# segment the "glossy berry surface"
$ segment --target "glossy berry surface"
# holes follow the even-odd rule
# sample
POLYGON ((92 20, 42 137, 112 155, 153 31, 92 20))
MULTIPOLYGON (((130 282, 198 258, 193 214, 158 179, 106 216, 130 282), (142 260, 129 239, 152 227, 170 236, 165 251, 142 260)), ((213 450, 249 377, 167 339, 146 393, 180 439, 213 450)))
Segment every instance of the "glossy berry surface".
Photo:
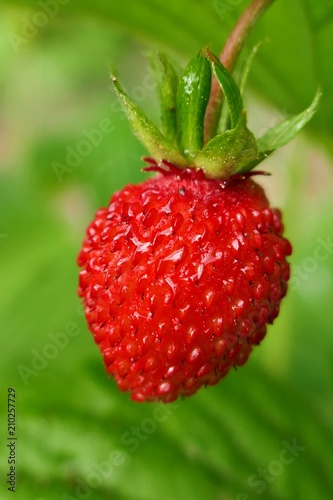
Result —
POLYGON ((161 174, 138 185, 129 185, 112 196, 108 207, 99 209, 88 229, 78 261, 81 268, 79 294, 84 303, 87 322, 103 356, 107 372, 114 377, 120 390, 130 392, 132 400, 172 402, 180 395, 187 396, 193 394, 202 386, 216 384, 231 368, 245 364, 254 345, 259 344, 266 334, 266 326, 277 317, 281 300, 286 295, 289 267, 285 257, 291 254, 291 244, 282 236, 283 230, 279 211, 271 209, 262 188, 251 179, 232 179, 225 185, 219 181, 206 179, 198 171, 185 169, 161 174))

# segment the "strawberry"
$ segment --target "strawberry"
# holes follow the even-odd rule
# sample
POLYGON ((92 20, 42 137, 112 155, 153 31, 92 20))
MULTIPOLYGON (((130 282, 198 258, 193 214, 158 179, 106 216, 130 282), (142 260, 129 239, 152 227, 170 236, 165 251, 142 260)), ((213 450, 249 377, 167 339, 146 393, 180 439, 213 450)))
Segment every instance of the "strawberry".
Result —
POLYGON ((268 131, 263 137, 257 140, 247 127, 241 94, 233 78, 214 55, 205 48, 189 63, 179 83, 171 65, 161 56, 164 77, 161 86, 161 96, 163 132, 159 131, 125 93, 114 77, 113 83, 134 130, 151 153, 146 170, 157 171, 157 175, 137 185, 129 185, 113 195, 108 206, 98 210, 88 229, 78 260, 80 271, 79 296, 83 298, 88 325, 102 353, 107 372, 114 377, 120 390, 130 392, 132 400, 172 402, 180 396, 193 395, 202 385, 214 385, 229 372, 229 368, 244 365, 254 345, 259 344, 266 334, 266 327, 278 316, 281 300, 286 294, 290 268, 286 258, 291 252, 291 244, 284 238, 280 212, 271 208, 263 190, 252 178, 252 169, 275 149, 289 141, 309 119, 317 107, 318 96, 308 110, 268 131), (223 133, 217 133, 204 144, 204 120, 211 87, 212 71, 220 85, 229 108, 229 122, 223 133))
POLYGON ((278 313, 280 301, 286 292, 289 268, 285 258, 291 251, 289 242, 281 236, 282 228, 279 212, 271 210, 262 188, 250 179, 234 179, 225 188, 220 184, 191 169, 167 172, 136 186, 130 185, 113 195, 107 208, 100 210, 89 227, 84 245, 79 257, 79 264, 84 268, 80 276, 80 294, 85 300, 87 321, 103 354, 107 371, 114 376, 120 389, 131 391, 133 399, 140 401, 160 399, 166 402, 176 399, 178 395, 191 395, 204 384, 214 384, 227 373, 232 366, 241 365, 247 360, 253 346, 261 341, 266 332, 266 324, 271 323, 278 313))

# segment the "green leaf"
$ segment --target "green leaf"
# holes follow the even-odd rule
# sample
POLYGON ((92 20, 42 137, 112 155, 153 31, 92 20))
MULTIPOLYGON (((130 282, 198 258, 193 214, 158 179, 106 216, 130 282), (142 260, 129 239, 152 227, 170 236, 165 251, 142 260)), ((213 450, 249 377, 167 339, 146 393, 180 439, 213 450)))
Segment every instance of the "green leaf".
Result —
POLYGON ((252 133, 246 126, 245 119, 242 119, 234 129, 228 130, 222 134, 216 136, 210 140, 195 158, 194 162, 197 168, 202 168, 208 177, 225 179, 236 173, 241 172, 243 167, 257 158, 257 145, 255 137, 252 133))
POLYGON ((246 58, 245 63, 242 69, 242 72, 239 87, 241 95, 243 95, 252 64, 257 53, 260 48, 266 40, 262 40, 253 47, 250 52, 246 58))
POLYGON ((258 141, 259 153, 264 157, 291 141, 297 134, 311 119, 318 109, 320 99, 322 94, 321 89, 318 88, 314 99, 310 106, 306 110, 299 114, 280 123, 274 127, 270 128, 258 141))
MULTIPOLYGON (((239 88, 241 95, 243 95, 248 76, 254 59, 260 47, 265 41, 261 41, 253 47, 245 59, 245 62, 241 71, 241 75, 240 79, 239 88)), ((229 109, 223 105, 217 131, 218 134, 221 134, 231 127, 227 125, 230 125, 229 109)))
POLYGON ((231 75, 227 70, 221 63, 216 56, 212 54, 209 50, 206 50, 206 57, 210 62, 212 66, 213 71, 220 85, 229 108, 231 128, 235 128, 238 124, 242 117, 242 113, 244 108, 240 91, 235 81, 231 75))
POLYGON ((185 164, 185 159, 181 156, 179 152, 162 134, 158 129, 146 116, 143 112, 130 98, 124 91, 115 77, 111 78, 115 90, 119 98, 131 125, 133 131, 157 162, 166 158, 171 162, 180 166, 185 164))
POLYGON ((177 114, 180 146, 185 155, 189 158, 193 158, 203 145, 203 130, 205 113, 210 93, 211 83, 211 71, 210 64, 200 51, 195 58, 191 60, 184 72, 178 88, 177 99, 177 114))
POLYGON ((162 130, 165 137, 172 143, 176 140, 177 132, 177 118, 176 113, 177 99, 178 77, 173 67, 165 54, 159 53, 158 58, 162 67, 162 71, 160 76, 159 89, 158 87, 159 92, 161 116, 162 130))

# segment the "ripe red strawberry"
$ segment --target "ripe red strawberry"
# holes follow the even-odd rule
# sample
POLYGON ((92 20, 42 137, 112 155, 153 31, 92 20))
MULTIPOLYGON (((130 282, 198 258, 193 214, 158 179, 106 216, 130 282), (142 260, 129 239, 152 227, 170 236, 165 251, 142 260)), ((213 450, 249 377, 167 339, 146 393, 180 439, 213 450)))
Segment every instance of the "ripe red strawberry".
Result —
POLYGON ((169 403, 181 395, 191 395, 204 384, 214 384, 227 373, 232 366, 245 364, 253 345, 259 343, 266 334, 266 323, 271 323, 278 313, 280 301, 286 292, 289 268, 285 258, 291 251, 289 242, 281 236, 282 228, 279 213, 270 209, 262 188, 250 179, 231 181, 224 189, 217 181, 207 179, 190 169, 157 176, 136 186, 128 186, 111 197, 109 207, 99 210, 88 230, 86 239, 79 257, 79 264, 85 269, 81 271, 79 293, 85 300, 87 321, 102 352, 107 371, 114 376, 120 389, 130 391, 133 399, 152 401, 159 399, 169 403))
POLYGON ((170 67, 164 59, 165 76, 162 98, 164 137, 133 103, 114 79, 115 87, 134 128, 154 157, 147 160, 152 166, 147 170, 159 170, 158 175, 138 185, 130 185, 113 195, 108 207, 100 209, 89 227, 78 261, 81 267, 79 293, 84 302, 87 322, 102 353, 107 372, 113 376, 122 391, 129 391, 135 401, 173 401, 180 395, 192 395, 203 385, 215 385, 231 368, 245 363, 254 345, 259 344, 266 333, 266 326, 277 317, 281 300, 286 295, 289 267, 285 257, 291 254, 291 245, 282 235, 283 229, 279 211, 271 209, 262 188, 250 178, 249 171, 280 144, 286 142, 308 119, 315 106, 289 124, 280 125, 278 141, 273 130, 257 141, 247 127, 240 94, 234 80, 213 55, 208 52, 199 54, 187 67, 179 86, 175 86, 170 67), (230 111, 230 128, 203 145, 203 122, 211 84, 211 67, 224 92, 230 111), (175 105, 170 107, 170 95, 175 105))

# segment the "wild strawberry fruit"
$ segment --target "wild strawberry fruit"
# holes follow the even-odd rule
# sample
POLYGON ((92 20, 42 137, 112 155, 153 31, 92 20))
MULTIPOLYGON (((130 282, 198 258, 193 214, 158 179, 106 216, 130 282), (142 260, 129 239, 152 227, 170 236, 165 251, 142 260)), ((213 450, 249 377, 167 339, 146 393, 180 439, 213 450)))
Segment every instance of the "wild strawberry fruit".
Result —
POLYGON ((160 87, 163 133, 158 130, 124 92, 114 77, 113 84, 134 129, 151 154, 146 170, 156 170, 158 175, 137 185, 129 185, 112 196, 108 206, 99 210, 89 227, 78 260, 81 267, 79 293, 84 303, 87 322, 102 353, 107 372, 114 377, 121 391, 130 391, 132 400, 170 402, 181 396, 193 395, 202 385, 215 385, 231 368, 245 364, 253 347, 265 337, 267 325, 277 317, 281 301, 286 293, 290 267, 285 258, 291 253, 290 243, 284 238, 280 212, 271 208, 262 188, 252 178, 251 169, 277 148, 289 141, 310 118, 316 109, 318 96, 308 110, 268 131, 264 136, 257 140, 247 127, 240 91, 232 77, 215 56, 205 49, 190 62, 178 84, 176 74, 165 58, 161 57, 164 77, 160 87), (228 126, 204 144, 204 119, 211 86, 212 70, 219 83, 229 108, 228 126))

